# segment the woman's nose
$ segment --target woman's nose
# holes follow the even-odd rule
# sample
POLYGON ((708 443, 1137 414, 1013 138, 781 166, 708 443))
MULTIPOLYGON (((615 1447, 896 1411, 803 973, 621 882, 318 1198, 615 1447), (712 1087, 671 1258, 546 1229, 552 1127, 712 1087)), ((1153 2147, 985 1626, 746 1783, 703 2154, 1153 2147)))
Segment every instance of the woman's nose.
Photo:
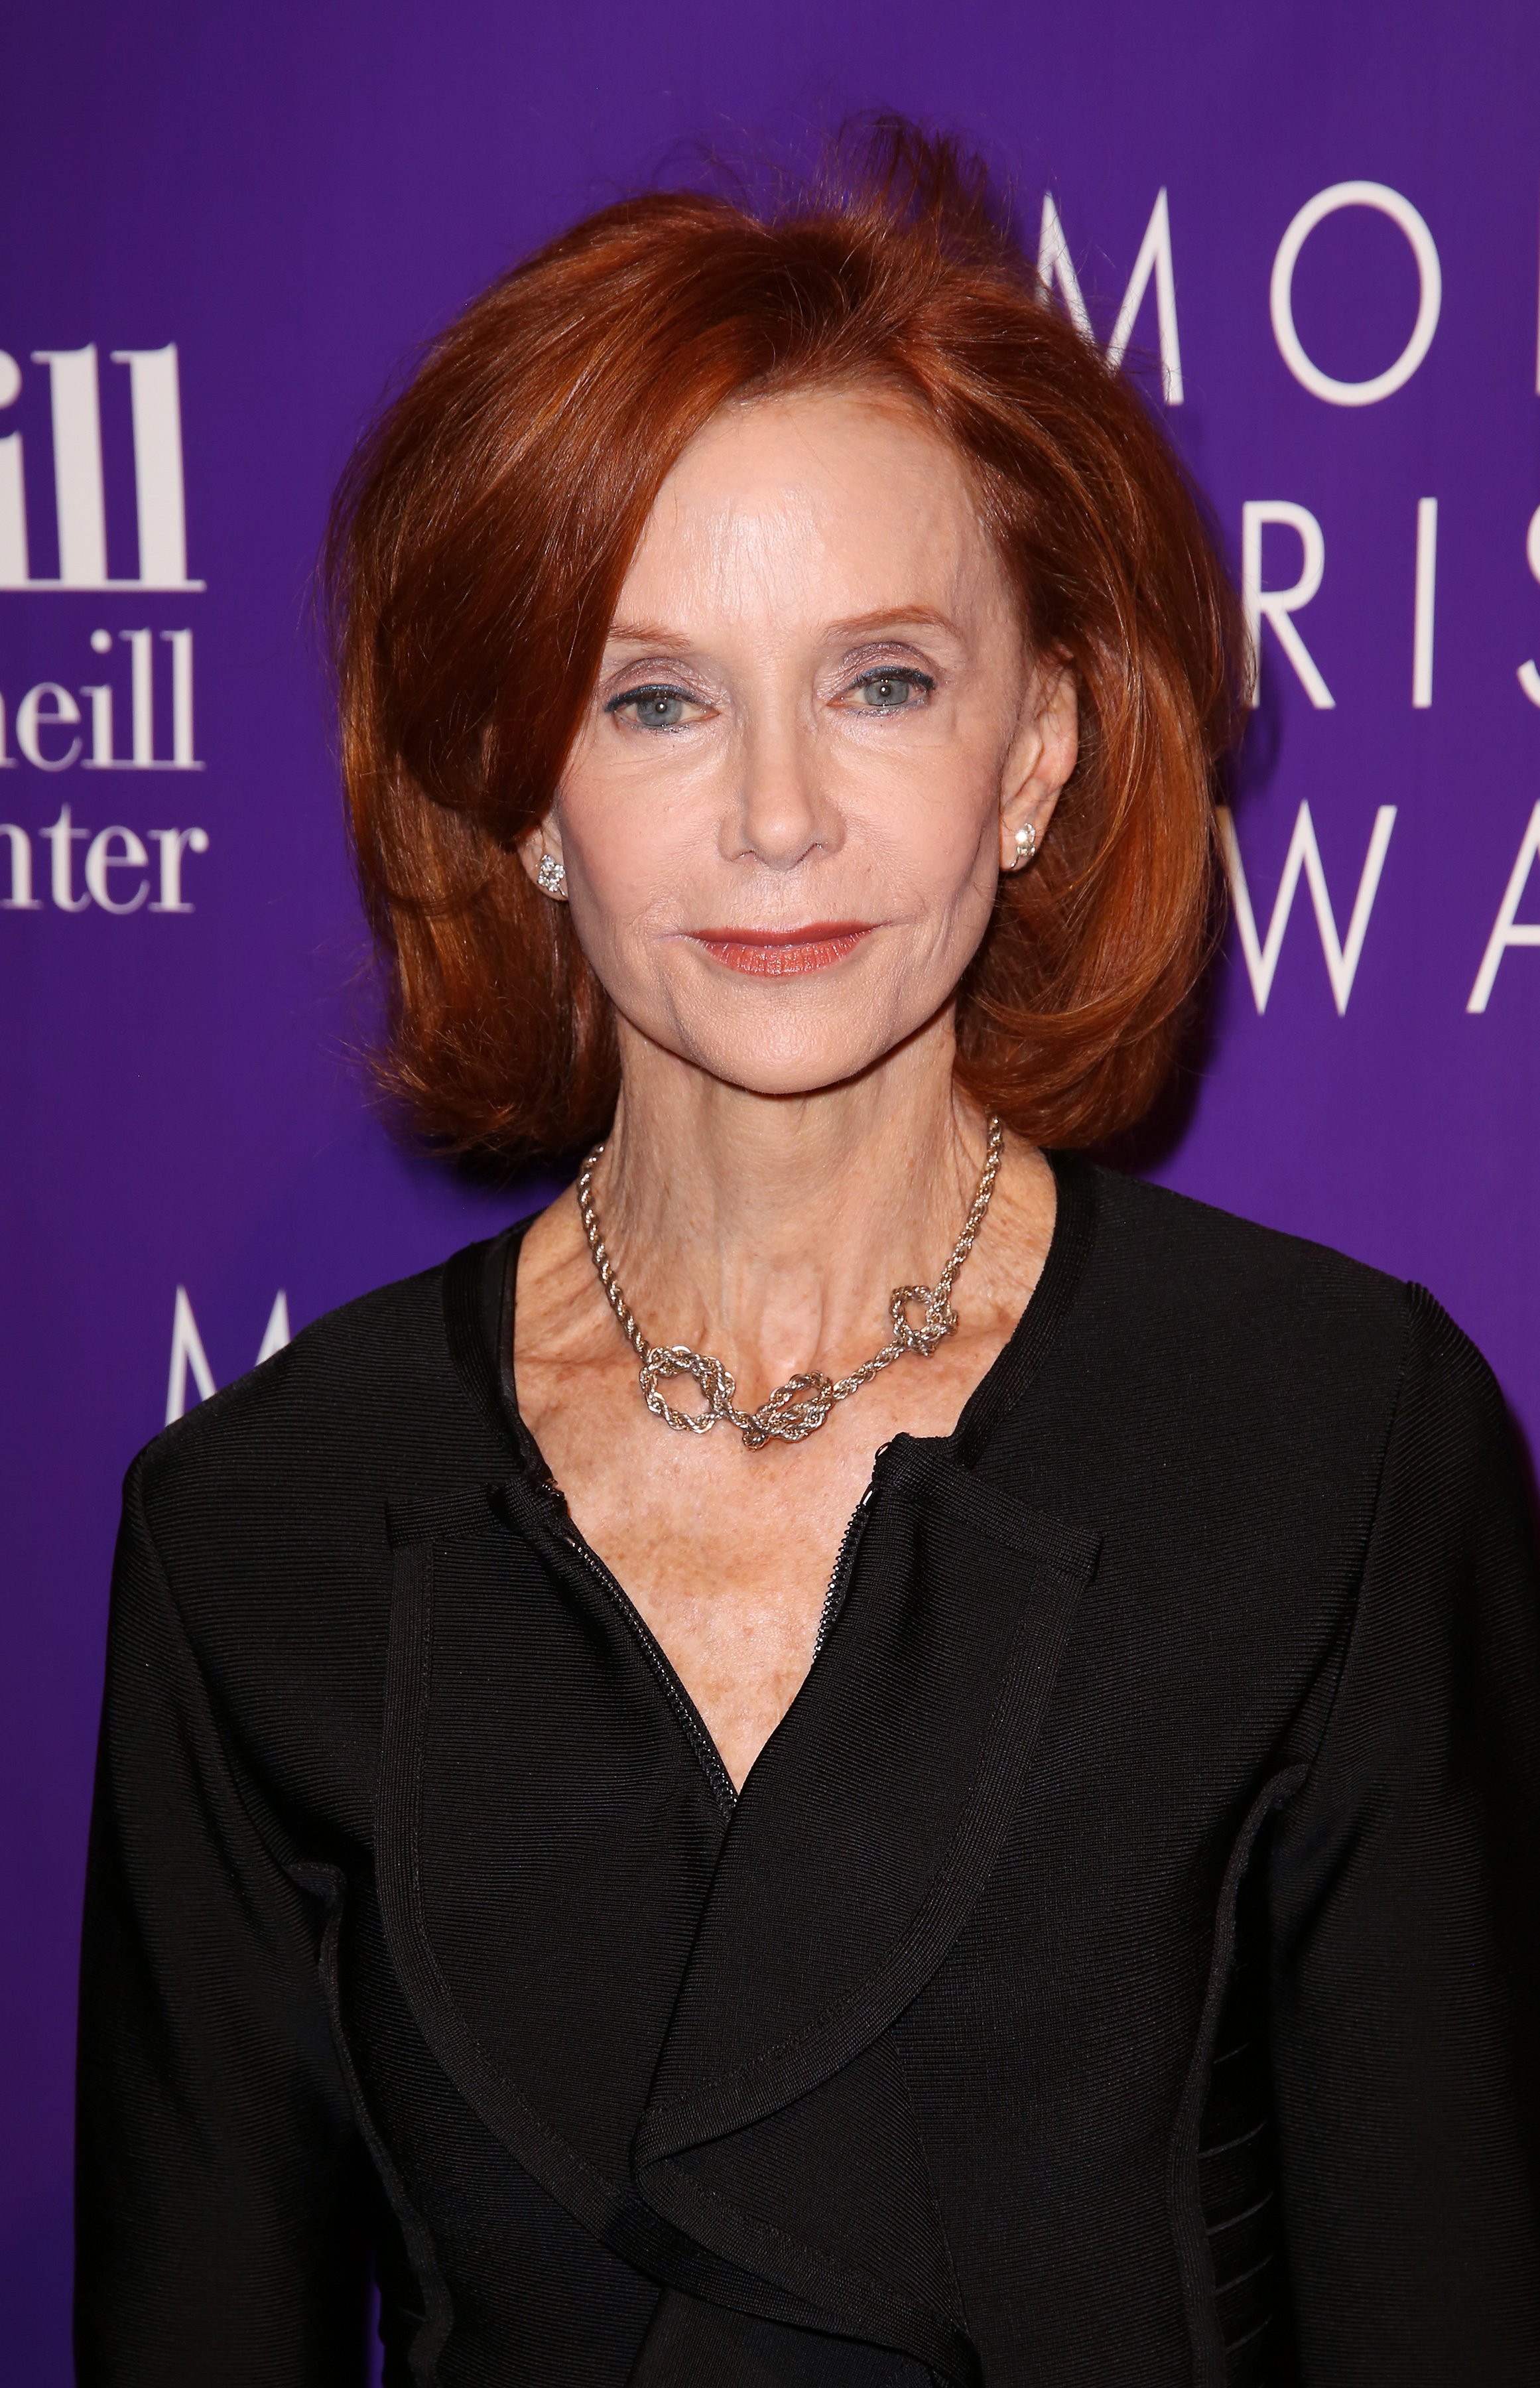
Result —
POLYGON ((811 727, 784 718, 752 725, 743 734, 738 759, 738 785, 722 824, 722 850, 728 860, 751 856, 772 869, 791 869, 816 850, 834 852, 842 841, 843 824, 820 768, 820 757, 811 727))

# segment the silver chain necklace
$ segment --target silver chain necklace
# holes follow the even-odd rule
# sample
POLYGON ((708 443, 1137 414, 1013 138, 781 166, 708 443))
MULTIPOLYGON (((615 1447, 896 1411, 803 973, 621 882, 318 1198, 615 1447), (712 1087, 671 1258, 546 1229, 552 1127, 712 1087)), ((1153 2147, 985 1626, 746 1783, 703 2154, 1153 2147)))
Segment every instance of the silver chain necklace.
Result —
POLYGON ((891 1340, 869 1360, 838 1381, 818 1371, 798 1373, 777 1387, 757 1409, 746 1413, 736 1406, 736 1379, 719 1360, 681 1344, 667 1347, 651 1344, 628 1306, 603 1242, 592 1198, 592 1175, 606 1148, 602 1141, 587 1157, 575 1185, 580 1215, 601 1287, 626 1338, 642 1361, 639 1382, 648 1408, 673 1429, 701 1434, 723 1419, 740 1430, 746 1447, 759 1448, 774 1438, 789 1442, 802 1442, 825 1423, 834 1404, 846 1400, 906 1353, 927 1358, 959 1324, 948 1298, 988 1212, 1002 1156, 1003 1136, 998 1116, 989 1119, 987 1150, 976 1194, 950 1257, 934 1289, 914 1285, 894 1288, 890 1301, 891 1340), (660 1389, 664 1382, 679 1377, 692 1378, 705 1397, 702 1409, 686 1413, 670 1404, 660 1389), (921 1308, 924 1319, 917 1327, 908 1322, 911 1305, 921 1308))

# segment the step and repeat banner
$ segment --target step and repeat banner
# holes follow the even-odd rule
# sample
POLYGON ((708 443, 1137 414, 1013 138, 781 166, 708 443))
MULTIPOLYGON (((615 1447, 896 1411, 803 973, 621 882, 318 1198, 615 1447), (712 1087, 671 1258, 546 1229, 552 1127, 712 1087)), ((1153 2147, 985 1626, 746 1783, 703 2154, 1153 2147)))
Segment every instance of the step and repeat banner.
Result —
POLYGON ((1008 183, 1042 273, 1114 368, 1140 374, 1207 494, 1244 595, 1259 663, 1256 704, 1224 827, 1234 915, 1201 1050, 1140 1163, 1175 1186, 1425 1281, 1489 1353, 1526 1433, 1540 1432, 1540 23, 1502 3, 1180 7, 783 0, 770 19, 698 0, 424 6, 254 0, 244 9, 56 0, 12 16, 0 112, 0 968, 5 1136, 0 1316, 4 1353, 3 1853, 8 1959, 0 1990, 0 2253, 9 2379, 37 2388, 66 2382, 72 1977, 109 1561, 121 1470, 145 1439, 335 1303, 435 1259, 549 1196, 549 1182, 499 1188, 393 1142, 358 1066, 372 1001, 344 848, 311 579, 329 490, 360 426, 431 332, 502 264, 579 212, 649 181, 691 180, 708 152, 797 164, 845 112, 885 106, 969 133, 1008 183))

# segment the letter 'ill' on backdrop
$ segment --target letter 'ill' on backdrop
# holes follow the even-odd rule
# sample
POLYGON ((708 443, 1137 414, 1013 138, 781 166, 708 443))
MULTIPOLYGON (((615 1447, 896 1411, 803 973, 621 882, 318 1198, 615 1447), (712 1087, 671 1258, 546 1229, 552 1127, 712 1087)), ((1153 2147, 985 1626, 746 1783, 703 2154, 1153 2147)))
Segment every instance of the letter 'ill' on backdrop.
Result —
POLYGON ((490 1190, 391 1143, 352 1057, 371 1025, 309 589, 329 489, 362 421, 427 335, 520 250, 641 181, 690 175, 701 145, 808 158, 819 125, 882 105, 966 132, 1016 184, 1024 235, 1075 321, 1161 406, 1212 505, 1243 594, 1255 648, 1254 714, 1222 831, 1236 913, 1197 1070, 1148 1166, 1170 1184, 1425 1281, 1486 1350, 1530 1438, 1540 1429, 1535 1044, 1540 1023, 1540 19, 1497 4, 1164 7, 785 0, 776 12, 578 0, 560 12, 470 0, 451 9, 53 2, 11 12, 0 109, 0 961, 4 988, 4 1889, 0 2254, 10 2378, 36 2388, 66 2382, 72 1978, 108 1569, 121 1470, 145 1439, 341 1300, 445 1255, 550 1189, 490 1190))

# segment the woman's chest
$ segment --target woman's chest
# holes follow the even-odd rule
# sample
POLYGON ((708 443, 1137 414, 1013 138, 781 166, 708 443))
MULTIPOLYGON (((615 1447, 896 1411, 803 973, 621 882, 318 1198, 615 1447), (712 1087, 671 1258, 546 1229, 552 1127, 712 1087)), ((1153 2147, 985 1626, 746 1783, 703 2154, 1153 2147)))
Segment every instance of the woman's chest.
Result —
POLYGON ((974 1356, 964 1353, 958 1365, 906 1366, 831 1411, 825 1425, 801 1441, 751 1445, 726 1421, 705 1433, 672 1430, 646 1408, 630 1369, 583 1388, 567 1380, 570 1372, 531 1370, 525 1410, 576 1534, 625 1594, 684 1686, 737 1785, 740 1785, 800 1689, 820 1642, 841 1556, 860 1519, 877 1454, 896 1434, 919 1425, 950 1429, 978 1371, 974 1356))

